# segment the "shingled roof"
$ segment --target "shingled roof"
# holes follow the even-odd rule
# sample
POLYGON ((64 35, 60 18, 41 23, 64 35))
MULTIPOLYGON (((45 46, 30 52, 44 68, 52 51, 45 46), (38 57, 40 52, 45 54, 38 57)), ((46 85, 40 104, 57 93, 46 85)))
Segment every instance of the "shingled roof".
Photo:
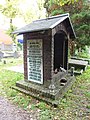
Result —
POLYGON ((72 25, 70 21, 69 14, 67 13, 68 14, 64 14, 51 17, 44 19, 42 19, 34 21, 33 22, 29 24, 24 27, 22 27, 22 28, 17 30, 12 33, 16 34, 14 33, 19 34, 23 34, 29 32, 40 31, 45 30, 52 29, 59 24, 64 21, 66 21, 67 24, 66 25, 67 31, 68 29, 71 35, 71 37, 75 38, 75 33, 73 29, 72 25))

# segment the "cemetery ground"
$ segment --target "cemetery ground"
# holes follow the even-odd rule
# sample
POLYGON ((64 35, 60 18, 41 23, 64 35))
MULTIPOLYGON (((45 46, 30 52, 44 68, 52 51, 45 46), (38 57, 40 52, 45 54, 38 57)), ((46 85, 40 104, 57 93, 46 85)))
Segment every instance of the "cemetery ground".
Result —
MULTIPOLYGON (((21 73, 16 72, 8 70, 6 70, 6 68, 12 66, 21 65, 22 63, 22 59, 20 58, 16 59, 12 58, 5 58, 7 59, 2 59, 2 61, 0 63, 0 102, 0 108, 1 110, 1 105, 4 106, 2 110, 8 109, 7 114, 4 111, 3 114, 4 118, 8 114, 12 115, 13 114, 13 118, 12 120, 24 120, 22 119, 31 120, 90 120, 90 66, 88 66, 87 70, 82 73, 84 74, 77 76, 76 77, 76 81, 73 85, 72 87, 64 96, 60 101, 59 105, 55 108, 54 106, 49 105, 44 102, 36 100, 36 99, 19 92, 11 88, 11 87, 15 85, 16 81, 21 80, 23 80, 23 74, 21 73), (6 64, 4 64, 3 60, 6 60, 6 64), (13 108, 13 113, 11 114, 10 114, 12 110, 13 108)), ((0 119, 1 120, 9 120, 11 119, 6 118, 6 119, 1 118, 0 119)), ((0 109, 0 117, 1 117, 2 114, 1 113, 2 112, 0 109)))

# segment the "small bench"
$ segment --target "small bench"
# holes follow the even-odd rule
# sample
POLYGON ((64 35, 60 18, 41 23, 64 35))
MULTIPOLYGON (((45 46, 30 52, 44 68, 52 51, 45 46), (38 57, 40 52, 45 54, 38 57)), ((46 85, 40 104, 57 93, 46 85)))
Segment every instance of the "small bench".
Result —
POLYGON ((88 65, 88 61, 81 60, 73 59, 69 59, 69 68, 74 67, 76 69, 81 69, 86 70, 86 69, 88 65))
POLYGON ((84 61, 88 61, 88 64, 90 64, 90 59, 88 58, 82 58, 74 56, 72 56, 71 59, 80 60, 84 61))

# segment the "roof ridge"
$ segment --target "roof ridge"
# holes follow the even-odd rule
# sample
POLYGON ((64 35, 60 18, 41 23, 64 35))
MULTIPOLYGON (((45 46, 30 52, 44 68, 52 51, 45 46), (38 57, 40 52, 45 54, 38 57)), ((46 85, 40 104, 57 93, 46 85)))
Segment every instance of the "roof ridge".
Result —
POLYGON ((47 20, 55 18, 62 17, 69 16, 69 13, 64 13, 66 14, 62 14, 54 16, 49 17, 42 19, 40 19, 33 21, 33 23, 44 20, 47 20))
POLYGON ((64 13, 66 14, 62 14, 54 16, 52 16, 45 19, 48 19, 56 18, 60 17, 69 16, 69 13, 64 13))

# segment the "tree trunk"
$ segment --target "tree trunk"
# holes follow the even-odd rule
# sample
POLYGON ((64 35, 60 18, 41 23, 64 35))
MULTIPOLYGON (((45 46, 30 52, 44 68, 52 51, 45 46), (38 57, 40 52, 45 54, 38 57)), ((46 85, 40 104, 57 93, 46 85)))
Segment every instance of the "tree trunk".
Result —
POLYGON ((74 56, 75 52, 75 42, 71 40, 69 42, 70 54, 72 56, 74 56))

